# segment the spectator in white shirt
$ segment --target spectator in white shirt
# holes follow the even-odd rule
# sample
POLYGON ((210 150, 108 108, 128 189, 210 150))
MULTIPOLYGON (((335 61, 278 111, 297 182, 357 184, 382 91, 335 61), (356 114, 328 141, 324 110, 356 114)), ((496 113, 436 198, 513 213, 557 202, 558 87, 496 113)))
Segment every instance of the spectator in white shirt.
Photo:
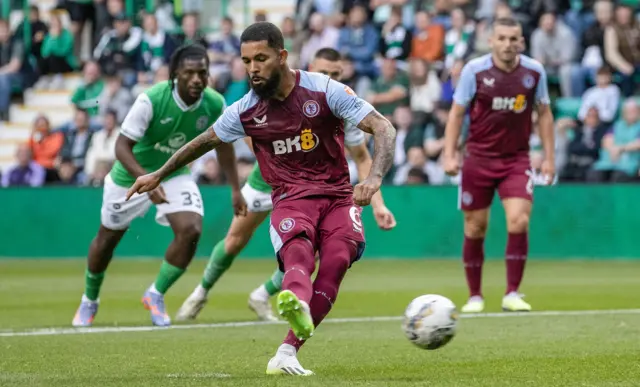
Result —
POLYGON ((336 49, 338 44, 339 34, 340 34, 339 30, 332 26, 327 25, 325 17, 319 13, 313 13, 309 21, 309 35, 302 46, 300 56, 300 64, 302 68, 306 68, 312 60, 315 54, 319 49, 328 47, 336 49))
POLYGON ((598 71, 596 77, 596 85, 588 89, 582 97, 582 103, 579 112, 578 117, 580 121, 584 121, 589 110, 593 107, 597 108, 599 115, 599 120, 604 123, 609 124, 613 122, 616 116, 619 107, 620 99, 620 90, 617 85, 612 84, 612 75, 611 71, 607 66, 603 66, 598 71))
POLYGON ((96 172, 96 166, 100 163, 107 163, 112 164, 115 160, 115 145, 119 130, 117 128, 117 113, 113 110, 109 110, 104 117, 103 122, 103 129, 95 133, 92 138, 85 160, 85 172, 89 180, 94 179, 96 172))

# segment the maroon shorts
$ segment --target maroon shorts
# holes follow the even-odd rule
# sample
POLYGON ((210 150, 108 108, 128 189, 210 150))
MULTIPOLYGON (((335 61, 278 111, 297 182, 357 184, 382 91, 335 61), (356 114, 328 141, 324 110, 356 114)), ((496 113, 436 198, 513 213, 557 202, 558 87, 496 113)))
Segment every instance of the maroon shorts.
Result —
POLYGON ((491 205, 496 189, 501 199, 512 198, 522 198, 533 202, 533 181, 529 157, 524 156, 507 159, 492 159, 467 156, 464 160, 461 173, 461 180, 459 188, 459 208, 465 211, 478 210, 487 208, 491 205))
POLYGON ((365 243, 364 228, 361 219, 362 208, 354 204, 352 198, 340 198, 319 196, 281 201, 277 203, 271 214, 270 225, 270 234, 273 247, 280 262, 279 251, 288 241, 302 234, 311 241, 314 251, 318 251, 328 239, 340 239, 357 242, 358 246, 356 257, 352 257, 352 263, 360 259, 364 250, 365 243))

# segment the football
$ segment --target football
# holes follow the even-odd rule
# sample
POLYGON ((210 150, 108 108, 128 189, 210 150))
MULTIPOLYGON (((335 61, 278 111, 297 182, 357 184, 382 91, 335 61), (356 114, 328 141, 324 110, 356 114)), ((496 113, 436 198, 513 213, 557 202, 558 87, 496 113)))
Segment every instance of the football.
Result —
POLYGON ((430 350, 435 350, 447 344, 456 334, 458 315, 455 304, 449 299, 439 295, 429 294, 414 298, 405 310, 402 327, 408 339, 414 344, 420 348, 430 350))

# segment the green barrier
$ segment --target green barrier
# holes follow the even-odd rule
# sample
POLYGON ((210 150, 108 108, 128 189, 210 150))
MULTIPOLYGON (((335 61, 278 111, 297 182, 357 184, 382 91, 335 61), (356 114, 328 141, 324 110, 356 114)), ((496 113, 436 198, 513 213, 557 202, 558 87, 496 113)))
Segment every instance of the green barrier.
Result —
MULTIPOLYGON (((629 185, 609 186, 563 186, 536 189, 530 237, 531 257, 547 259, 571 258, 594 259, 635 258, 640 250, 640 241, 637 237, 640 229, 640 186, 629 185)), ((98 229, 102 190, 98 189, 57 187, 41 189, 0 189, 0 202, 4 204, 0 219, 0 257, 85 257, 90 242, 98 229)), ((446 258, 459 259, 462 239, 462 218, 457 209, 457 187, 385 187, 383 191, 388 206, 396 215, 398 227, 389 233, 376 228, 370 208, 365 208, 363 216, 367 239, 365 258, 446 258)), ((155 210, 151 209, 145 218, 135 221, 116 252, 116 258, 143 256, 161 257, 172 238, 170 229, 157 225, 154 220, 155 210)), ((225 235, 231 218, 230 193, 227 187, 201 187, 205 205, 205 216, 203 234, 198 251, 198 256, 208 256, 214 244, 225 235)), ((499 258, 503 256, 506 238, 504 213, 496 198, 492 212, 486 251, 488 257, 499 258)), ((273 256, 267 224, 263 224, 243 254, 247 258, 268 258, 273 256)))

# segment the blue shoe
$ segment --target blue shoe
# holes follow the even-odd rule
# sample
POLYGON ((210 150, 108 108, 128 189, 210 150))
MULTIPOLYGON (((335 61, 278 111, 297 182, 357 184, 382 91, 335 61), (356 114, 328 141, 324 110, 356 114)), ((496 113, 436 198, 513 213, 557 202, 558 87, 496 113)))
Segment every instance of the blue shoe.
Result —
POLYGON ((90 327, 97 313, 99 305, 99 301, 92 301, 88 299, 85 295, 83 295, 81 303, 73 319, 72 324, 75 327, 90 327))
POLYGON ((152 323, 156 326, 169 326, 171 322, 170 318, 166 311, 164 300, 164 296, 161 294, 147 290, 144 295, 141 301, 146 309, 150 311, 152 323))

